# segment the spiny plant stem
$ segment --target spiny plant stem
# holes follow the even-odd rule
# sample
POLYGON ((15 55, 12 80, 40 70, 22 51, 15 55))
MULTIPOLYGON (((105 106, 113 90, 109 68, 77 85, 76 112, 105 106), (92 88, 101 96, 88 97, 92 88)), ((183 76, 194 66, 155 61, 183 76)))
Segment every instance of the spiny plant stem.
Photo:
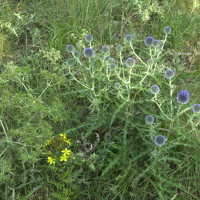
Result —
POLYGON ((151 47, 149 48, 150 52, 151 60, 152 58, 152 54, 151 47))
POLYGON ((165 114, 160 106, 157 101, 153 101, 156 103, 160 110, 166 118, 167 118, 171 121, 173 120, 170 118, 165 114))
POLYGON ((79 60, 74 54, 72 51, 72 53, 73 57, 78 61, 81 66, 83 66, 83 65, 79 60))
POLYGON ((148 69, 145 76, 143 78, 140 82, 139 84, 141 84, 149 73, 150 66, 149 64, 148 69))
POLYGON ((167 34, 166 33, 163 45, 159 53, 156 58, 157 59, 160 55, 163 49, 167 38, 167 34))
POLYGON ((136 57, 146 66, 147 66, 147 64, 143 62, 135 52, 131 43, 130 44, 131 48, 136 57))
POLYGON ((0 118, 0 122, 2 126, 3 130, 7 140, 8 140, 7 134, 2 121, 0 118))
POLYGON ((71 74, 75 81, 76 81, 84 87, 88 89, 93 91, 94 90, 86 86, 77 80, 73 74, 71 73, 70 68, 69 66, 69 73, 71 74))
POLYGON ((190 108, 186 108, 186 109, 179 113, 178 112, 178 116, 187 111, 188 110, 192 109, 190 108))
POLYGON ((121 51, 119 52, 120 54, 120 61, 121 65, 123 65, 121 53, 121 51))
MULTIPOLYGON (((157 54, 156 61, 158 59, 163 49, 167 38, 167 34, 166 33, 165 37, 162 48, 161 49, 158 55, 157 54)), ((157 65, 157 61, 154 68, 154 72, 155 70, 157 65)))
POLYGON ((172 83, 171 85, 172 82, 170 78, 170 98, 171 112, 171 120, 172 118, 172 83))

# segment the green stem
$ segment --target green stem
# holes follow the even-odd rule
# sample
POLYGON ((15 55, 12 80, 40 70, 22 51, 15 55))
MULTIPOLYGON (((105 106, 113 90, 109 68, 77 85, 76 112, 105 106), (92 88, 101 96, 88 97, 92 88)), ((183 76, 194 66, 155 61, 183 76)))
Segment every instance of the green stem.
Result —
POLYGON ((131 43, 130 44, 131 48, 136 57, 146 66, 147 66, 147 64, 143 62, 135 52, 131 43))
POLYGON ((2 121, 0 118, 0 122, 2 126, 3 130, 7 140, 8 140, 7 134, 2 121))
POLYGON ((172 82, 170 78, 170 98, 171 112, 171 120, 172 118, 172 91, 173 93, 172 88, 172 83, 171 85, 172 82))
POLYGON ((120 54, 120 61, 121 65, 123 65, 121 53, 121 51, 119 52, 120 54))
MULTIPOLYGON (((164 47, 165 41, 166 43, 167 35, 166 33, 163 45, 159 53, 156 58, 157 59, 160 55, 164 47)), ((157 64, 157 62, 156 62, 154 70, 155 71, 157 64)))
POLYGON ((74 53, 72 52, 73 57, 78 61, 81 66, 83 66, 83 65, 79 60, 79 59, 75 57, 74 53))
POLYGON ((152 54, 151 47, 149 48, 150 50, 150 54, 152 60, 152 54))
POLYGON ((71 73, 70 68, 69 66, 69 72, 72 76, 74 79, 76 81, 81 85, 86 88, 90 90, 94 91, 94 90, 84 85, 76 79, 72 73, 71 73))
POLYGON ((169 118, 163 111, 160 106, 157 102, 156 100, 155 102, 159 108, 160 110, 166 118, 167 118, 171 121, 173 120, 169 118))
POLYGON ((186 108, 186 109, 179 113, 178 116, 183 113, 186 112, 186 111, 192 109, 190 108, 186 108))

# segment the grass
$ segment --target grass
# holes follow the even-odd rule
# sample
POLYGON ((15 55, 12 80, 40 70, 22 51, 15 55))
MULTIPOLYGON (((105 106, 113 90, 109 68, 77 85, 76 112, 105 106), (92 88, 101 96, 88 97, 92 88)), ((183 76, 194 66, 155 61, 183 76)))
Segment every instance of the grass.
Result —
POLYGON ((200 104, 199 99, 199 71, 200 61, 199 36, 200 21, 199 4, 197 0, 154 1, 96 0, 92 1, 86 0, 73 1, 55 0, 46 1, 36 0, 18 1, 4 0, 0 4, 0 102, 0 153, 1 157, 0 168, 0 193, 3 199, 89 199, 110 199, 114 200, 139 199, 149 200, 154 199, 176 200, 187 199, 199 199, 200 176, 199 171, 200 141, 199 134, 200 114, 194 114, 190 108, 196 103, 200 104), (139 57, 145 62, 150 58, 149 49, 144 44, 144 39, 149 36, 164 41, 165 35, 162 30, 167 26, 171 27, 172 33, 168 35, 164 48, 159 58, 154 61, 158 63, 156 71, 140 62, 139 57), (107 71, 101 53, 102 46, 109 46, 111 56, 116 59, 117 68, 116 72, 107 71), (74 45, 75 49, 81 52, 81 63, 71 67, 67 66, 65 61, 73 56, 65 51, 68 44, 74 45), (85 37, 88 33, 93 35, 94 39, 91 44, 96 56, 90 60, 83 57, 83 50, 91 45, 85 42, 85 37), (176 97, 180 90, 187 90, 190 94, 189 102, 184 105, 178 104, 176 97), (136 65, 132 70, 125 68, 119 59, 125 60, 130 57, 134 57, 136 65), (156 135, 163 135, 167 140, 162 147, 155 146, 154 139, 156 135), (71 152, 67 162, 60 162, 61 150, 68 148, 71 152), (167 69, 171 69, 176 73, 171 82, 163 77, 163 72, 167 69), (153 85, 159 85, 160 93, 156 96, 150 93, 149 89, 153 85), (132 47, 124 42, 124 38, 128 33, 133 36, 132 47), (147 125, 144 118, 148 115, 152 115, 155 119, 154 123, 147 125), (55 160, 55 165, 48 163, 48 151, 51 151, 55 160), (65 143, 60 135, 66 133, 71 145, 65 143), (120 43, 124 48, 120 56, 115 48, 120 43), (116 82, 121 82, 121 87, 118 91, 114 86, 116 82), (130 76, 131 84, 126 83, 130 76), (44 148, 48 141, 53 141, 48 145, 44 148), (132 89, 138 82, 142 83, 132 89))

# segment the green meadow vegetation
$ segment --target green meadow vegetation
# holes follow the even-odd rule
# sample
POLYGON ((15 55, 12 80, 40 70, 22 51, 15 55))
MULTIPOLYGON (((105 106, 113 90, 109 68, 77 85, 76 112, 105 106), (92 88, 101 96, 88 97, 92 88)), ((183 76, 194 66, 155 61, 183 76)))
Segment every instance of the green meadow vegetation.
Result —
POLYGON ((1 199, 10 200, 102 200, 191 200, 200 199, 200 60, 200 2, 196 0, 52 0, 1 0, 0 5, 0 191, 1 199))

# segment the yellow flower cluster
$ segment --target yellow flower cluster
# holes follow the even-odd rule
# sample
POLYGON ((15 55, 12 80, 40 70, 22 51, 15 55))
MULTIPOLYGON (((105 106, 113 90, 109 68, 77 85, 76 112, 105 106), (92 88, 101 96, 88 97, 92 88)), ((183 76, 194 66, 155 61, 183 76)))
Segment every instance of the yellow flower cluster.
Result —
MULTIPOLYGON (((62 144, 58 144, 58 142, 61 143, 63 141, 67 143, 67 145, 71 145, 70 139, 67 139, 65 132, 64 134, 60 134, 61 137, 57 138, 57 142, 54 135, 53 138, 49 140, 47 140, 45 145, 43 145, 43 147, 45 150, 47 146, 50 147, 52 146, 57 147, 61 147, 64 145, 62 144)), ((60 158, 60 161, 64 161, 66 162, 69 157, 70 156, 72 152, 68 149, 66 148, 63 150, 60 151, 64 153, 63 154, 60 158)), ((48 158, 48 162, 51 164, 55 164, 55 159, 52 157, 53 155, 51 151, 48 151, 48 153, 42 153, 45 154, 49 154, 50 156, 48 158)))

